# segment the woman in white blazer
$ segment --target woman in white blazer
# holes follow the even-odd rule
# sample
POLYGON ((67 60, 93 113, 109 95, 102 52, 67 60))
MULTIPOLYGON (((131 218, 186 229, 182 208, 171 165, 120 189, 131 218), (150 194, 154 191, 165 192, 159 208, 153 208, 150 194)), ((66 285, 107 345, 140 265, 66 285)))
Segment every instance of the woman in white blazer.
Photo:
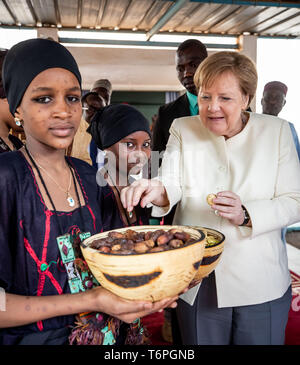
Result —
POLYGON ((290 278, 287 259, 286 248, 281 239, 281 228, 300 221, 300 172, 297 154, 288 123, 276 117, 245 112, 255 94, 257 82, 256 68, 248 57, 234 52, 218 52, 208 57, 199 67, 195 75, 195 83, 198 89, 199 116, 176 118, 170 129, 170 136, 158 178, 136 182, 122 191, 122 202, 129 211, 138 203, 144 206, 150 203, 154 204, 152 216, 164 216, 178 202, 173 224, 207 226, 225 233, 226 241, 221 259, 214 272, 199 285, 195 300, 191 290, 178 303, 177 314, 184 344, 245 344, 283 344, 291 297, 290 278), (211 192, 216 195, 212 206, 207 205, 206 198, 211 192))

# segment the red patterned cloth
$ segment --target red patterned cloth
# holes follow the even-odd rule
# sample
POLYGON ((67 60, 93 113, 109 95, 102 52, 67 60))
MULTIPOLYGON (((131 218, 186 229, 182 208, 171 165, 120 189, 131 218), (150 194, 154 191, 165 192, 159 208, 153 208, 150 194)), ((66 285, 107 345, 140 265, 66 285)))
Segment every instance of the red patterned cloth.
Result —
POLYGON ((142 318, 141 320, 143 325, 147 330, 149 334, 150 345, 171 345, 171 343, 167 342, 163 339, 162 333, 162 329, 164 321, 164 313, 162 312, 157 312, 152 314, 151 314, 142 318))
POLYGON ((292 282, 292 300, 291 307, 289 313, 288 321, 286 329, 286 333, 285 344, 288 345, 300 345, 300 276, 290 270, 292 282))

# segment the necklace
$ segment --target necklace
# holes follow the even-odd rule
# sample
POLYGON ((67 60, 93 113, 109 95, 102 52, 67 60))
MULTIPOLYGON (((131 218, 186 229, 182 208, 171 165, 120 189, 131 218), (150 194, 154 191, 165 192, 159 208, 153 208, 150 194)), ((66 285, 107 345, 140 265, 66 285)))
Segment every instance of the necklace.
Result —
MULTIPOLYGON (((58 219, 58 214, 56 208, 49 192, 42 176, 38 167, 29 152, 25 143, 25 150, 32 164, 35 168, 37 172, 41 182, 44 188, 52 207, 55 214, 54 215, 56 221, 57 227, 59 227, 60 232, 62 237, 63 236, 65 231, 64 231, 62 227, 60 219, 58 219)), ((81 218, 81 222, 82 226, 85 229, 82 231, 86 232, 85 225, 86 220, 84 218, 83 212, 80 200, 79 193, 77 188, 75 176, 71 168, 70 163, 66 157, 66 161, 70 169, 72 176, 76 194, 79 206, 79 210, 81 218)), ((82 188, 81 187, 79 183, 80 190, 81 188, 81 193, 83 194, 82 188)))
POLYGON ((72 196, 71 197, 70 191, 72 180, 72 173, 70 168, 70 173, 69 184, 67 190, 66 190, 60 186, 56 180, 47 172, 45 168, 44 168, 40 165, 37 162, 29 152, 27 148, 26 147, 26 151, 27 151, 29 155, 38 167, 45 172, 45 173, 59 188, 62 191, 66 194, 66 199, 70 207, 74 207, 75 205, 75 201, 72 196))

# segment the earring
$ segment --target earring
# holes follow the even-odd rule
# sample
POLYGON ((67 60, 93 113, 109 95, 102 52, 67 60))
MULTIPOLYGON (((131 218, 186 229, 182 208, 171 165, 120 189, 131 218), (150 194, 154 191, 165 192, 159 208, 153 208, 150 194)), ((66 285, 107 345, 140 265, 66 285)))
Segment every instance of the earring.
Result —
POLYGON ((15 120, 15 124, 19 127, 22 126, 21 121, 19 118, 15 117, 14 120, 15 120))

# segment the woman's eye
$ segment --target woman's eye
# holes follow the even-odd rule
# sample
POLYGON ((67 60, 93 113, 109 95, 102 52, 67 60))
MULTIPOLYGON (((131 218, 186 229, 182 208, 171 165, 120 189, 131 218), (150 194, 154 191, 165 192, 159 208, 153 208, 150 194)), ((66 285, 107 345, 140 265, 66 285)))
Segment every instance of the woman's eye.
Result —
POLYGON ((143 144, 144 148, 150 148, 151 144, 150 142, 146 142, 143 144))
POLYGON ((131 142, 126 142, 127 149, 128 148, 133 148, 134 146, 135 145, 131 142))
POLYGON ((210 98, 208 96, 204 95, 203 95, 199 97, 203 100, 207 100, 210 98))
POLYGON ((33 100, 39 103, 46 104, 50 102, 51 100, 52 99, 48 96, 44 96, 36 98, 33 100))
POLYGON ((222 97, 222 100, 227 101, 231 99, 232 98, 226 97, 222 97))
POLYGON ((68 96, 67 98, 69 102, 74 103, 76 103, 80 101, 80 97, 76 96, 68 96))

